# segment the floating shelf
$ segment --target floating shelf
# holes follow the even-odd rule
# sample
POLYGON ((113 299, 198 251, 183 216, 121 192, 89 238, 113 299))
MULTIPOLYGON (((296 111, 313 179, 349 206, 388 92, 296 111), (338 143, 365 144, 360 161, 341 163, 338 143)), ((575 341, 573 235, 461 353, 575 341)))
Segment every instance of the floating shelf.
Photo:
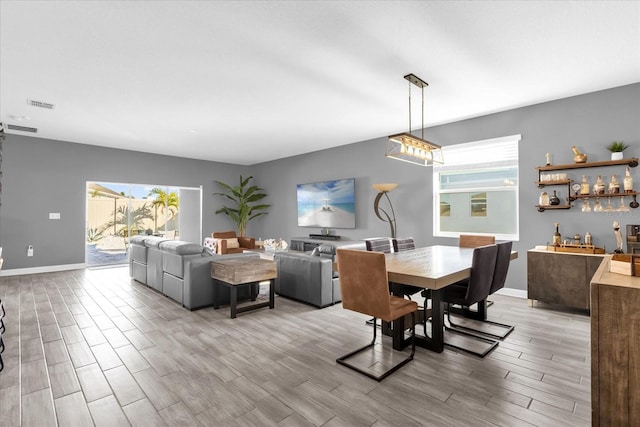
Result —
POLYGON ((626 165, 630 167, 634 167, 638 166, 638 158, 631 158, 627 159, 602 161, 593 162, 577 163, 558 165, 554 165, 540 166, 534 168, 540 171, 549 171, 570 169, 574 169, 596 167, 601 167, 622 165, 626 165))

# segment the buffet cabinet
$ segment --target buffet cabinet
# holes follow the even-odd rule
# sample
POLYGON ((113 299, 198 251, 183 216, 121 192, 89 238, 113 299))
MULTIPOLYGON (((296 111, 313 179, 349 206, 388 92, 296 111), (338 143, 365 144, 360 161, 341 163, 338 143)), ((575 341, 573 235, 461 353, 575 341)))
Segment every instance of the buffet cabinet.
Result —
POLYGON ((532 249, 527 252, 527 297, 531 307, 536 300, 547 303, 556 304, 568 307, 586 310, 590 310, 590 281, 606 255, 602 254, 580 254, 532 249))
POLYGON ((640 277, 628 276, 609 272, 608 260, 600 266, 591 282, 591 364, 592 426, 625 426, 638 425, 640 416, 640 277))

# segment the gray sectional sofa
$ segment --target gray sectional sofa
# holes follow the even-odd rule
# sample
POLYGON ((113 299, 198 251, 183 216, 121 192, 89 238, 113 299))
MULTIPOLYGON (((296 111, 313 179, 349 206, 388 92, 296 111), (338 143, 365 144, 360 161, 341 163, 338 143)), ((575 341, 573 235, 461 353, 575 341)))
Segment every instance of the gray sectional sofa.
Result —
POLYGON ((309 253, 293 251, 285 252, 277 252, 273 255, 278 264, 278 276, 275 282, 275 292, 279 295, 310 304, 320 308, 334 304, 341 301, 340 284, 338 274, 333 269, 333 263, 335 259, 335 252, 338 247, 366 250, 365 243, 349 241, 344 243, 336 242, 322 244, 309 253))
MULTIPOLYGON (((130 275, 133 279, 150 287, 181 304, 189 310, 206 307, 214 305, 214 295, 213 291, 214 281, 211 277, 211 261, 216 258, 249 257, 259 257, 258 253, 252 253, 228 255, 220 255, 214 254, 200 245, 183 241, 172 240, 151 236, 133 236, 130 241, 130 257, 129 261, 130 275)), ((238 299, 256 299, 257 288, 243 287, 238 290, 238 299)), ((218 295, 219 300, 215 305, 229 305, 229 289, 221 286, 218 295)))

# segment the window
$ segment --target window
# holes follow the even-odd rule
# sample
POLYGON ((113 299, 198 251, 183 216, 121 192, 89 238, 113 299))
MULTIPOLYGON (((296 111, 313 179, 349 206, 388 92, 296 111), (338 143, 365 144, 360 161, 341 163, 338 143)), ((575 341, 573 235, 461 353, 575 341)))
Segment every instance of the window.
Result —
POLYGON ((434 235, 444 237, 457 237, 461 234, 468 233, 495 235, 497 239, 519 240, 518 175, 518 143, 521 138, 520 134, 494 139, 447 146, 443 146, 444 165, 433 165, 434 211, 434 235))

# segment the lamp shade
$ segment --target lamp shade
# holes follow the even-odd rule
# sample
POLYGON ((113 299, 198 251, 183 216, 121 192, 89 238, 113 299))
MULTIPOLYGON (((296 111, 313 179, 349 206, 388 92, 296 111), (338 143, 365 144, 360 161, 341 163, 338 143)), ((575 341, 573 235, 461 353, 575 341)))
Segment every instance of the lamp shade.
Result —
POLYGON ((394 135, 389 136, 387 146, 386 156, 391 158, 423 166, 430 166, 435 163, 442 164, 444 163, 441 146, 428 141, 406 133, 394 135))
POLYGON ((389 192, 398 187, 398 183, 383 183, 379 184, 373 184, 372 187, 376 190, 380 192, 389 192))

